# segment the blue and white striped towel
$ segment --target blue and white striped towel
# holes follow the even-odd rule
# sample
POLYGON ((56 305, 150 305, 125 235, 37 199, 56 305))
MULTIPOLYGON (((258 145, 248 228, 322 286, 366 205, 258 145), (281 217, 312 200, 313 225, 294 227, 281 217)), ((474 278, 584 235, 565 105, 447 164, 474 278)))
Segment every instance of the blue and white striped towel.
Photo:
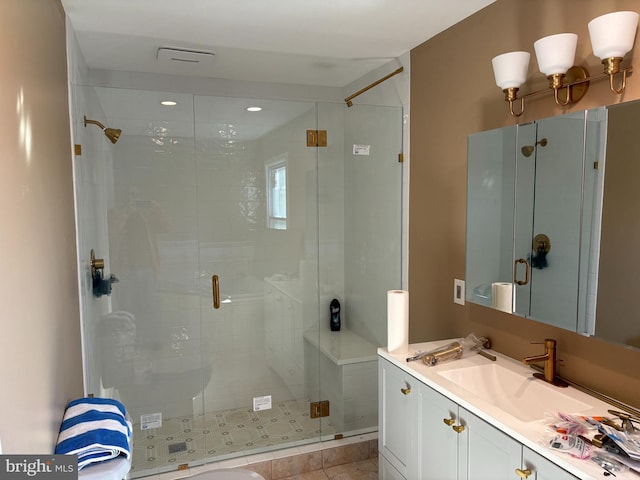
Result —
POLYGON ((132 426, 126 415, 126 411, 122 403, 112 399, 90 397, 92 398, 80 398, 69 403, 64 415, 55 450, 55 454, 76 454, 78 458, 78 470, 93 463, 100 462, 121 456, 130 459, 131 454, 130 445, 132 430, 132 426))

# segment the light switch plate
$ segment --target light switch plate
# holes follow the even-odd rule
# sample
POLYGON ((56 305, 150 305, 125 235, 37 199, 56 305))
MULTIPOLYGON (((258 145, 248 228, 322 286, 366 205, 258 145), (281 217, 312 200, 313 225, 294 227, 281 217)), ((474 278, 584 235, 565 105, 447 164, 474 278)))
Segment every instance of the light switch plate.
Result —
POLYGON ((454 279, 454 303, 461 305, 465 305, 465 284, 464 280, 454 279))

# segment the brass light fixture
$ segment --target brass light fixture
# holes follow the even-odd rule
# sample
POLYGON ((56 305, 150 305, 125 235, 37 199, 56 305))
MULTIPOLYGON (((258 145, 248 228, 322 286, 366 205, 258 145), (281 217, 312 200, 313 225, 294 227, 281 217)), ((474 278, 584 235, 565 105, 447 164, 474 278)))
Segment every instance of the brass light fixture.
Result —
POLYGON ((94 124, 100 127, 103 131, 106 137, 114 144, 117 142, 121 134, 121 130, 119 129, 107 128, 101 123, 95 120, 88 119, 84 115, 84 125, 86 128, 87 124, 94 124))
POLYGON ((518 117, 524 113, 526 98, 553 90, 555 104, 565 106, 578 101, 586 94, 590 81, 609 78, 610 90, 617 94, 624 93, 627 76, 632 71, 632 67, 621 68, 621 63, 624 57, 633 47, 639 16, 638 12, 622 11, 611 13, 595 18, 588 25, 593 53, 600 58, 604 66, 603 74, 590 76, 588 71, 582 67, 573 66, 577 42, 577 35, 572 33, 562 33, 545 37, 533 42, 539 69, 549 79, 549 88, 529 93, 518 97, 519 88, 525 82, 530 56, 527 51, 510 52, 494 57, 492 61, 496 84, 503 90, 511 115, 518 117), (514 103, 520 98, 520 108, 514 111, 514 103), (623 76, 617 87, 615 79, 616 75, 623 76))

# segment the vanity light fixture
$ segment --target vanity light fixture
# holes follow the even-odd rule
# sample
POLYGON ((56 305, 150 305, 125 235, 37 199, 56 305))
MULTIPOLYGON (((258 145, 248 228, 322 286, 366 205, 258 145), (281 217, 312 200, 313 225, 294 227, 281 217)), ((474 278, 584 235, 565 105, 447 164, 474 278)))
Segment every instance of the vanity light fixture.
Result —
POLYGON ((251 112, 258 112, 262 111, 262 107, 256 106, 251 106, 246 108, 246 111, 251 112))
POLYGON ((176 106, 177 104, 177 102, 172 100, 164 100, 160 102, 161 105, 166 106, 176 106))
POLYGON ((622 11, 607 14, 593 19, 588 25, 593 53, 600 58, 604 66, 604 73, 591 77, 585 68, 573 65, 577 42, 577 35, 572 33, 562 33, 545 37, 533 42, 539 69, 549 80, 549 88, 529 93, 518 97, 518 90, 526 80, 530 56, 528 52, 511 52, 493 57, 492 62, 496 84, 503 90, 511 115, 518 117, 524 113, 526 98, 553 90, 555 103, 561 107, 579 101, 587 91, 590 81, 609 77, 610 90, 617 94, 623 93, 626 87, 627 74, 632 71, 632 66, 622 69, 620 65, 625 55, 633 48, 638 23, 639 13, 630 11, 622 11), (514 111, 513 103, 520 98, 520 111, 514 111), (614 76, 622 74, 620 85, 616 88, 614 76))

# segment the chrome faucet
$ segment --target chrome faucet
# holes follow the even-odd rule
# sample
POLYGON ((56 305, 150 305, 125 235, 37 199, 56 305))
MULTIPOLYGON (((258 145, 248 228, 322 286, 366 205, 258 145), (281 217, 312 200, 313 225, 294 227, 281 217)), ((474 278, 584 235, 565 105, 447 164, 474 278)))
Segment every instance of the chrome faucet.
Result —
POLYGON ((556 339, 545 339, 544 342, 530 342, 533 344, 540 344, 544 343, 545 347, 545 353, 538 355, 525 357, 521 360, 524 364, 528 365, 539 362, 544 362, 544 373, 534 373, 534 377, 541 379, 556 386, 563 387, 567 387, 568 384, 556 376, 556 339))

